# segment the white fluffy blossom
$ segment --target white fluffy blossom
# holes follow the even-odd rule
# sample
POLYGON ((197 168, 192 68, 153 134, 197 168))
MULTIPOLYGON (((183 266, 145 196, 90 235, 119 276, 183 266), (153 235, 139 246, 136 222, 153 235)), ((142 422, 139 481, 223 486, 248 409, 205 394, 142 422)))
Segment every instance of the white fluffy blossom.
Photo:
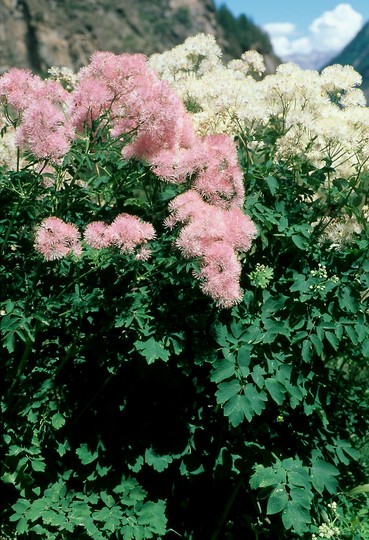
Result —
POLYGON ((365 96, 359 88, 362 78, 351 66, 337 65, 326 67, 320 75, 317 71, 305 70, 292 63, 281 64, 275 74, 265 76, 262 80, 256 80, 252 75, 257 74, 257 79, 264 68, 263 58, 255 51, 246 51, 239 60, 233 60, 226 66, 222 63, 220 50, 213 37, 201 34, 187 40, 170 51, 151 57, 150 62, 162 78, 170 82, 183 99, 193 117, 194 124, 199 134, 224 133, 236 135, 246 131, 252 138, 256 131, 272 122, 278 130, 275 159, 289 159, 294 156, 306 157, 317 167, 323 166, 326 159, 330 160, 338 175, 348 177, 355 175, 359 167, 363 170, 368 167, 369 143, 369 113, 365 103, 365 96))

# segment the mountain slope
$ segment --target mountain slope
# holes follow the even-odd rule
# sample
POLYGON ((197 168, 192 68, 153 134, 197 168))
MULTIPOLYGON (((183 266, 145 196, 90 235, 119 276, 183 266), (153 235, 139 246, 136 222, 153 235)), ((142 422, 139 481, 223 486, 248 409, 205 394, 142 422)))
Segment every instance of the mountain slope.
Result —
POLYGON ((264 55, 267 71, 272 73, 281 61, 274 53, 271 42, 268 34, 252 22, 246 15, 242 15, 235 17, 228 9, 225 5, 221 5, 216 12, 216 21, 221 28, 224 34, 225 41, 224 48, 224 59, 239 58, 244 51, 253 49, 264 55))
MULTIPOLYGON (((240 27, 245 34, 254 32, 252 22, 248 29, 234 18, 229 28, 224 29, 219 22, 213 0, 33 0, 0 0, 0 73, 11 67, 28 67, 37 72, 44 72, 52 65, 69 67, 76 70, 87 63, 94 50, 108 50, 115 53, 128 52, 142 52, 149 55, 155 52, 163 52, 182 42, 189 36, 201 32, 213 34, 228 56, 235 53, 234 34, 240 34, 240 27)), ((257 43, 259 51, 270 55, 271 47, 270 42, 257 43)), ((239 50, 243 53, 247 40, 243 38, 239 50)))
POLYGON ((363 76, 363 83, 362 88, 368 96, 369 92, 369 21, 363 27, 356 36, 343 50, 343 51, 330 61, 328 65, 338 64, 347 65, 351 65, 363 76))

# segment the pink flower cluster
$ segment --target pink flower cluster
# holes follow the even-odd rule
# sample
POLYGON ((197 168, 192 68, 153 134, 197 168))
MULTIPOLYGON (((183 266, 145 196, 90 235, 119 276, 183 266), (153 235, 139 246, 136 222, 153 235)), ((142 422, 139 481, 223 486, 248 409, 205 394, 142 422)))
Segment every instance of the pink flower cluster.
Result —
MULTIPOLYGON (((85 228, 84 239, 88 245, 97 249, 115 246, 119 248, 121 252, 133 253, 137 247, 136 260, 147 260, 150 256, 150 251, 146 246, 147 242, 155 237, 155 232, 152 224, 143 222, 138 217, 123 213, 117 216, 110 226, 100 220, 91 223, 85 228)), ((35 249, 44 256, 45 260, 54 260, 62 258, 72 253, 77 256, 81 256, 82 250, 79 232, 75 225, 65 222, 57 217, 49 217, 43 221, 36 231, 35 242, 35 249)))
MULTIPOLYGON (((186 258, 196 257, 200 263, 199 277, 203 291, 215 299, 219 306, 228 307, 241 299, 242 294, 239 284, 241 268, 237 253, 248 251, 257 229, 242 210, 244 199, 243 175, 239 166, 234 142, 227 135, 213 135, 202 138, 197 136, 182 101, 165 81, 161 81, 148 64, 145 57, 139 54, 125 54, 117 55, 107 52, 96 52, 92 57, 90 64, 80 70, 77 87, 69 94, 58 82, 44 81, 27 71, 15 69, 0 77, 0 98, 19 112, 21 121, 17 131, 17 142, 20 147, 27 146, 37 157, 56 160, 66 153, 76 132, 92 127, 94 121, 105 117, 112 136, 123 140, 123 157, 145 160, 160 179, 177 184, 191 180, 191 189, 172 201, 167 226, 183 225, 176 244, 186 258)), ((115 246, 130 253, 138 245, 143 246, 136 258, 146 259, 150 254, 144 243, 154 237, 154 229, 133 216, 122 214, 110 225, 100 222, 91 223, 86 229, 84 237, 87 243, 96 248, 115 246)), ((63 256, 65 250, 78 251, 58 218, 50 218, 40 226, 35 247, 49 259, 63 256)))
POLYGON ((187 147, 194 141, 194 132, 182 101, 174 92, 167 82, 160 80, 157 75, 148 65, 146 57, 140 54, 125 54, 117 55, 107 52, 95 52, 89 65, 80 70, 78 85, 71 97, 72 123, 79 130, 100 117, 104 113, 108 113, 112 137, 122 137, 127 143, 122 151, 125 158, 133 157, 150 161, 151 157, 164 150, 172 151, 175 145, 187 147))
POLYGON ((59 83, 50 80, 46 81, 26 70, 14 68, 0 78, 0 100, 11 106, 14 110, 20 114, 20 124, 16 131, 16 143, 20 148, 27 147, 37 157, 41 159, 50 159, 56 161, 68 152, 71 141, 74 136, 74 130, 67 113, 69 97, 68 93, 59 83))
POLYGON ((135 258, 141 260, 146 260, 150 255, 150 251, 146 246, 147 241, 152 240, 155 236, 155 231, 152 225, 141 220, 138 217, 123 213, 117 216, 113 222, 109 225, 101 221, 96 221, 89 224, 86 228, 84 234, 84 238, 87 244, 97 249, 115 246, 122 252, 132 253, 137 246, 141 247, 135 258))
POLYGON ((186 258, 198 258, 201 264, 199 273, 197 277, 200 278, 202 291, 216 300, 218 306, 226 308, 230 307, 242 299, 242 291, 239 285, 241 266, 237 256, 237 252, 245 252, 249 250, 257 232, 255 226, 249 217, 238 207, 227 209, 207 203, 196 190, 191 189, 177 197, 170 204, 171 213, 166 222, 167 227, 172 227, 178 223, 183 223, 182 228, 177 239, 176 244, 186 258))
POLYGON ((35 243, 35 249, 44 256, 45 259, 50 261, 62 258, 72 253, 77 256, 81 256, 82 250, 79 232, 75 225, 65 222, 57 217, 49 217, 43 221, 36 232, 35 243))

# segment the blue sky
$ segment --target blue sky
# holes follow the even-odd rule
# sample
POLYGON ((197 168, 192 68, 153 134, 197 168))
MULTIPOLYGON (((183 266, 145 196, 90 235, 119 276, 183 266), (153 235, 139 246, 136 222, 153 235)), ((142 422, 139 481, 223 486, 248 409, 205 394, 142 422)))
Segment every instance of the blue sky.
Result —
POLYGON ((369 20, 369 0, 350 0, 346 3, 335 0, 310 0, 306 2, 300 2, 296 0, 260 0, 256 1, 240 0, 214 0, 217 6, 224 4, 236 15, 244 13, 257 24, 265 28, 271 36, 275 51, 282 56, 296 53, 309 54, 312 50, 325 51, 336 51, 342 49, 356 34, 364 23, 369 20))

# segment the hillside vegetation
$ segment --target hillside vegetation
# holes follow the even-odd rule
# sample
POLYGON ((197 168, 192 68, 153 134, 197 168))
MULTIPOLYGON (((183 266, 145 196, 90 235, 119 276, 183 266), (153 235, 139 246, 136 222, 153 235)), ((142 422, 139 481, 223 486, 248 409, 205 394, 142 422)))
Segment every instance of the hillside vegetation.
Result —
POLYGON ((272 48, 268 37, 245 16, 235 18, 224 6, 217 10, 213 0, 138 0, 134 2, 127 0, 81 0, 77 2, 70 0, 24 0, 17 2, 0 2, 0 20, 2 24, 0 35, 0 73, 12 67, 21 67, 30 68, 39 73, 45 73, 50 66, 65 66, 76 71, 88 62, 93 52, 97 50, 111 51, 116 54, 124 52, 151 54, 167 50, 183 42, 187 37, 200 33, 210 34, 214 35, 228 59, 240 56, 246 49, 253 48, 268 56, 267 61, 268 70, 273 71, 278 63, 272 52, 272 48))

